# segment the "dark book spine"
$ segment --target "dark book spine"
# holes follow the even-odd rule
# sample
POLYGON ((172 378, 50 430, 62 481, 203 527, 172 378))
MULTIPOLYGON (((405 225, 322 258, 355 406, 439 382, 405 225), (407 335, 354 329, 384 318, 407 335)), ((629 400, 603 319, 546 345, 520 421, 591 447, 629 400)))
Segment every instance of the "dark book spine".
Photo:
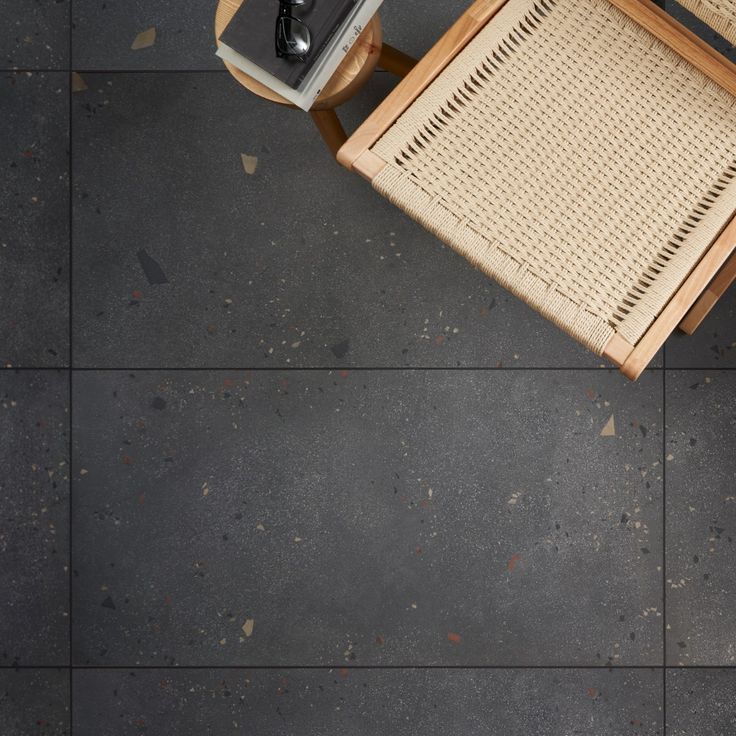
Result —
POLYGON ((343 4, 338 15, 332 19, 331 28, 323 40, 318 49, 310 51, 309 56, 305 63, 301 66, 299 74, 291 86, 298 89, 307 78, 311 70, 336 33, 341 29, 345 21, 352 13, 355 7, 362 0, 354 0, 343 4))

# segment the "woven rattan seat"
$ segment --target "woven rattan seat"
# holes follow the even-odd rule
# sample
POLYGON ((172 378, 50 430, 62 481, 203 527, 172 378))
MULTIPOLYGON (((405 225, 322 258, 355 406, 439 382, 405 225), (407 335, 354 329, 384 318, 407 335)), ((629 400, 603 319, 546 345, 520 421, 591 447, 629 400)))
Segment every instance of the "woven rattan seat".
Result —
POLYGON ((511 0, 377 143, 373 150, 389 163, 373 183, 377 190, 504 286, 600 355, 615 331, 632 343, 637 342, 669 297, 736 209, 736 100, 604 0, 511 0))
POLYGON ((736 45, 736 0, 678 0, 682 5, 699 17, 732 43, 736 45))
POLYGON ((508 0, 368 148, 373 187, 485 273, 598 354, 608 354, 613 343, 636 346, 736 213, 736 87, 725 89, 608 0, 508 0))

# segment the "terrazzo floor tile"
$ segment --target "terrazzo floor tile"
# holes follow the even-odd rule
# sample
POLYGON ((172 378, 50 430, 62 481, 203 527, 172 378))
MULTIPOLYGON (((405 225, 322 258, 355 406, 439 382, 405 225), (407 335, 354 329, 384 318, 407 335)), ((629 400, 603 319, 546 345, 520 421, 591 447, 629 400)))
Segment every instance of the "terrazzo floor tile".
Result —
POLYGON ((0 45, 1 63, 3 69, 63 69, 69 66, 69 0, 5 0, 0 7, 0 45))
POLYGON ((77 664, 214 665, 656 665, 661 663, 661 373, 649 373, 632 385, 613 372, 422 371, 152 372, 85 372, 75 375, 74 573, 74 660, 77 664))
POLYGON ((425 670, 213 670, 75 671, 75 733, 79 736, 117 736, 137 732, 177 734, 187 736, 205 732, 223 734, 282 734, 308 736, 337 733, 438 736, 449 733, 470 736, 496 734, 511 736, 566 736, 574 734, 653 736, 661 734, 661 673, 648 670, 553 671, 425 670))
MULTIPOLYGON (((415 366, 599 366, 602 362, 470 266, 331 159, 307 116, 255 99, 225 74, 148 74, 84 75, 90 89, 74 96, 74 350, 76 366, 107 367, 415 366), (254 175, 244 173, 241 153, 259 158, 254 175)), ((346 112, 347 123, 357 123, 396 80, 382 73, 346 112)))
POLYGON ((0 344, 0 365, 19 365, 35 367, 68 365, 69 203, 68 176, 68 75, 63 73, 8 73, 0 77, 0 163, 4 171, 3 195, 0 199, 0 344))
POLYGON ((204 2, 200 0, 73 0, 73 65, 75 69, 100 70, 127 69, 156 70, 223 69, 222 63, 215 55, 214 21, 217 1, 204 2), (131 48, 137 35, 151 28, 155 28, 155 41, 153 45, 135 50, 131 48))
POLYGON ((685 335, 679 332, 672 335, 667 343, 666 358, 668 368, 699 368, 703 369, 736 368, 736 288, 731 288, 722 298, 710 314, 693 335, 685 335))
POLYGON ((2 504, 0 515, 0 627, 0 665, 64 665, 68 663, 69 618, 68 588, 68 375, 60 371, 2 371, 0 375, 0 465, 0 497, 2 504))
MULTIPOLYGON (((100 70, 125 69, 190 70, 221 70, 223 65, 216 56, 213 25, 217 1, 204 3, 199 0, 135 0, 124 2, 117 0, 75 0, 73 41, 74 67, 79 69, 100 70), (136 50, 130 48, 137 34, 151 27, 156 27, 156 41, 151 47, 136 50)), ((386 41, 417 57, 427 51, 469 4, 466 0, 423 3, 418 0, 386 0, 380 10, 386 41)))
POLYGON ((417 59, 421 58, 437 41, 440 37, 462 14, 471 3, 467 0, 444 0, 440 2, 422 2, 422 0, 385 0, 380 11, 385 41, 417 59))
POLYGON ((687 372, 667 372, 667 578, 668 661, 673 665, 736 665, 736 660, 736 466, 733 441, 736 436, 736 372, 687 372))
POLYGON ((1 669, 0 674, 0 726, 3 736, 68 736, 70 732, 69 693, 69 671, 61 669, 1 669))
POLYGON ((668 670, 667 677, 667 714, 669 736, 732 736, 736 731, 736 669, 713 669, 705 670, 689 669, 668 670))

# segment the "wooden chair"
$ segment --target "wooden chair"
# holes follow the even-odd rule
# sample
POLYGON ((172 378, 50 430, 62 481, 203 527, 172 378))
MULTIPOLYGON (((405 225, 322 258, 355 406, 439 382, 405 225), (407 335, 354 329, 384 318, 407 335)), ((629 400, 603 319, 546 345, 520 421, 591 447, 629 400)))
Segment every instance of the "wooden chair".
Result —
MULTIPOLYGON (((374 188, 475 265, 599 355, 605 356, 635 381, 678 324, 691 332, 736 277, 736 66, 648 0, 477 0, 339 150, 338 160, 370 181, 374 188)), ((701 4, 736 8, 736 0, 700 0, 701 4)), ((718 31, 731 28, 724 20, 718 31)))

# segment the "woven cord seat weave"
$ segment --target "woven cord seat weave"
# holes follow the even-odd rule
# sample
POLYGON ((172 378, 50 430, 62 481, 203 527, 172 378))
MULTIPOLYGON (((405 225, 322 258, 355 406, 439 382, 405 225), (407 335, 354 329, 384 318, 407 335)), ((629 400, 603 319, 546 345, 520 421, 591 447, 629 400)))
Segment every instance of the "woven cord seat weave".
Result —
POLYGON ((679 0, 680 4, 695 14, 733 44, 736 44, 736 0, 679 0))
POLYGON ((616 332, 635 345, 736 210, 736 99, 605 0, 510 0, 371 148, 388 164, 372 182, 376 189, 468 260, 599 355, 616 332))

